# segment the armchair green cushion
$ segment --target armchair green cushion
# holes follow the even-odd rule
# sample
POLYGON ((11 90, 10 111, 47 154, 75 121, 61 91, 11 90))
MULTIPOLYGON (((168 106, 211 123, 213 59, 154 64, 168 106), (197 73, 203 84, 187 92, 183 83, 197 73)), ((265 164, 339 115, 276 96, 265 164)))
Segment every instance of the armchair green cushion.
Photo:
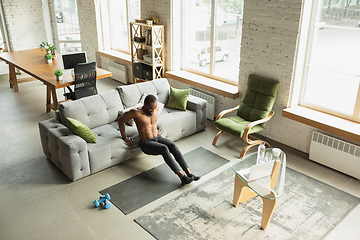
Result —
MULTIPOLYGON (((242 138, 244 131, 246 128, 251 122, 244 119, 238 116, 233 116, 226 118, 222 118, 215 122, 216 127, 221 130, 234 136, 242 138)), ((250 129, 249 134, 251 134, 259 132, 263 130, 263 127, 260 125, 256 125, 250 129)))

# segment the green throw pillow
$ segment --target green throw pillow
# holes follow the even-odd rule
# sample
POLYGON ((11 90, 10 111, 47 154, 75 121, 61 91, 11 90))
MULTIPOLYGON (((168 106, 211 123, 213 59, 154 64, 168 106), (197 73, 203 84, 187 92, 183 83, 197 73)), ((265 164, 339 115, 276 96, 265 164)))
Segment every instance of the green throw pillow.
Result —
POLYGON ((96 138, 92 131, 90 130, 91 129, 81 122, 75 119, 69 118, 67 117, 66 119, 69 127, 72 132, 77 135, 84 139, 86 142, 91 143, 96 143, 96 138))
POLYGON ((186 111, 187 100, 190 93, 191 89, 185 89, 183 90, 170 87, 170 94, 169 99, 165 107, 169 108, 173 108, 181 110, 186 111))

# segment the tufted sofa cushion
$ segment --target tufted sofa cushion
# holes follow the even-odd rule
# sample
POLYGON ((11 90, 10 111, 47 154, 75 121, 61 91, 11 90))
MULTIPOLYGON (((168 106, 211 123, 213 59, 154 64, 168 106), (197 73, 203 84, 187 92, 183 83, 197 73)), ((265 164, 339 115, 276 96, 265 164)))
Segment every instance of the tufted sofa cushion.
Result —
POLYGON ((193 120, 196 119, 196 112, 192 111, 185 111, 174 109, 164 108, 158 119, 157 123, 160 133, 163 137, 171 139, 173 141, 180 139, 185 136, 186 136, 196 133, 196 122, 193 120))
POLYGON ((121 86, 116 88, 119 92, 122 103, 125 108, 131 107, 138 103, 140 98, 144 94, 152 94, 156 96, 159 102, 166 104, 168 100, 169 96, 170 88, 168 81, 165 77, 161 79, 158 79, 146 82, 131 85, 121 86))
POLYGON ((77 120, 81 122, 90 128, 90 129, 107 124, 116 120, 118 116, 118 112, 124 109, 118 94, 117 90, 111 90, 106 92, 77 100, 70 102, 64 102, 59 105, 59 112, 60 118, 62 123, 67 126, 66 116, 77 120))

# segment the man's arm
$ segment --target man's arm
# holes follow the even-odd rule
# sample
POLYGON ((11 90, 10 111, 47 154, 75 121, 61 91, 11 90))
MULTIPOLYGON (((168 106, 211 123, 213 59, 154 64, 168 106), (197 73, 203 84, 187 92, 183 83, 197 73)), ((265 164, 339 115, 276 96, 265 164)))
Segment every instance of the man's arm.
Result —
POLYGON ((136 117, 136 110, 130 110, 122 115, 118 120, 119 129, 122 137, 128 147, 132 147, 132 143, 133 139, 131 137, 127 137, 126 135, 125 128, 125 122, 127 122, 131 120, 131 119, 136 117))

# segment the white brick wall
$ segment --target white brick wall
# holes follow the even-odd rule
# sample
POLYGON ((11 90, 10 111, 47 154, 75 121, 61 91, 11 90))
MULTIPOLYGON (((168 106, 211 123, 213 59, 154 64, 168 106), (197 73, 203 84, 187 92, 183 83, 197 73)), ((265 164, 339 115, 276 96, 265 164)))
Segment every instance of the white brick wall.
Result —
POLYGON ((2 0, 3 5, 5 18, 7 28, 9 32, 9 41, 11 46, 14 51, 29 49, 38 47, 42 41, 48 41, 47 38, 42 0, 2 0))
POLYGON ((165 70, 167 71, 171 69, 171 55, 172 57, 171 50, 171 29, 172 1, 166 0, 141 0, 141 17, 142 19, 146 19, 152 16, 158 17, 159 21, 159 24, 164 25, 165 47, 165 62, 166 60, 165 66, 165 70))
POLYGON ((78 12, 79 18, 80 32, 82 47, 82 51, 86 51, 87 55, 88 61, 96 61, 96 52, 99 48, 98 35, 99 34, 97 30, 97 21, 100 21, 100 19, 97 19, 99 15, 96 12, 100 10, 98 1, 90 0, 77 0, 78 4, 78 12))
POLYGON ((240 57, 239 88, 242 93, 245 88, 248 77, 251 73, 278 80, 280 83, 277 99, 274 107, 275 115, 267 124, 261 134, 275 140, 305 152, 309 152, 309 148, 311 132, 313 128, 285 118, 281 116, 281 112, 287 105, 290 89, 299 25, 302 0, 273 0, 269 1, 255 0, 245 0, 241 49, 240 57))

